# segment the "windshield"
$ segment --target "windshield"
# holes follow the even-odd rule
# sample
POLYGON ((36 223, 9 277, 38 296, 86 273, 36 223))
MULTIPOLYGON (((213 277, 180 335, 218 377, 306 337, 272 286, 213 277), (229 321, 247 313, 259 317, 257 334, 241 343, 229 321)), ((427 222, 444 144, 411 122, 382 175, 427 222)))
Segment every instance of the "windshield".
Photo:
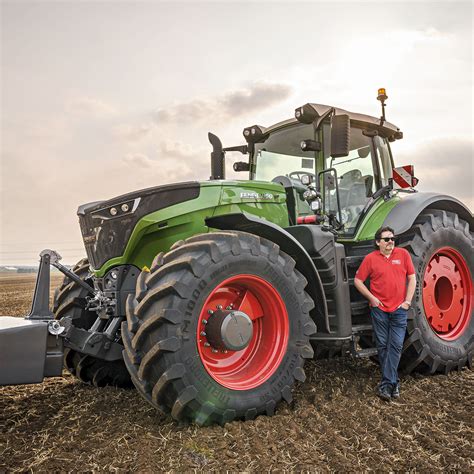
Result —
POLYGON ((256 180, 270 181, 276 177, 281 175, 291 177, 289 178, 300 180, 302 174, 314 174, 315 168, 315 159, 282 154, 270 152, 263 150, 259 150, 256 155, 258 164, 256 175, 256 180))
POLYGON ((315 138, 315 133, 312 125, 299 124, 287 127, 272 133, 264 143, 259 143, 255 145, 255 154, 256 170, 254 179, 267 181, 271 181, 278 176, 286 176, 293 179, 300 180, 301 174, 314 174, 316 169, 315 151, 302 151, 300 145, 302 140, 315 138))

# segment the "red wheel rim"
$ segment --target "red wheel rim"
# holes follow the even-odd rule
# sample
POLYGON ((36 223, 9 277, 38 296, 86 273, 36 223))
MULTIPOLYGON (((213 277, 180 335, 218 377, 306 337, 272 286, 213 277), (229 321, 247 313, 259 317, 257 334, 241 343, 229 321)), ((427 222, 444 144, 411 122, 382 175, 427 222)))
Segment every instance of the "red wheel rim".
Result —
POLYGON ((449 247, 444 247, 437 250, 430 260, 425 270, 423 282, 423 304, 426 317, 433 331, 441 338, 447 340, 453 340, 460 336, 468 326, 471 315, 472 303, 472 281, 468 265, 460 253, 449 247))
POLYGON ((207 299, 200 314, 197 329, 198 352, 206 370, 212 378, 225 387, 236 390, 248 390, 260 385, 270 378, 279 366, 286 352, 289 336, 289 321, 286 307, 278 291, 265 280, 254 275, 242 274, 227 279, 214 289, 207 299), (220 308, 225 309, 229 308, 241 311, 249 316, 253 324, 253 335, 247 347, 238 351, 223 351, 213 352, 212 347, 206 346, 207 340, 202 334, 205 329, 205 323, 210 317, 209 312, 220 308))

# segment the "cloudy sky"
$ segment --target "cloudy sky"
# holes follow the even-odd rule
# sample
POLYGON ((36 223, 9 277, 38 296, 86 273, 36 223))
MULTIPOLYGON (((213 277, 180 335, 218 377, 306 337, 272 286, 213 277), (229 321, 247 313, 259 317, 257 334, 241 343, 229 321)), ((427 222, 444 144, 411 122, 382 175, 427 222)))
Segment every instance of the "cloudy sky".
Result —
POLYGON ((292 116, 295 108, 307 102, 325 103, 379 117, 379 103, 375 100, 377 88, 386 86, 389 97, 386 116, 403 130, 405 138, 392 147, 397 164, 414 164, 420 190, 440 191, 458 197, 473 209, 472 41, 473 29, 472 3, 457 1, 245 2, 119 2, 16 1, 1 1, 1 233, 0 264, 34 264, 41 248, 56 248, 68 264, 84 256, 76 213, 79 204, 111 197, 132 190, 170 182, 209 178, 208 130, 220 135, 225 146, 242 144, 242 128, 255 123, 269 125, 292 116))

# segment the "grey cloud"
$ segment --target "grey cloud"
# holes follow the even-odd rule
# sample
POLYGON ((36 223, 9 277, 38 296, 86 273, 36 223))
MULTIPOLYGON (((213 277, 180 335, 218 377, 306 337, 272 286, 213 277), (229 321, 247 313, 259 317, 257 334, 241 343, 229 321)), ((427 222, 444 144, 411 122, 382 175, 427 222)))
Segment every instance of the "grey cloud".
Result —
POLYGON ((470 207, 472 213, 474 203, 473 165, 474 167, 473 141, 469 139, 452 137, 443 139, 438 139, 420 144, 409 152, 396 155, 396 162, 400 165, 415 164, 415 174, 420 180, 417 189, 421 191, 434 191, 454 196, 470 207))
POLYGON ((253 111, 265 108, 287 99, 291 93, 291 87, 283 84, 275 84, 255 83, 250 89, 237 91, 229 93, 222 98, 222 104, 230 115, 241 115, 249 111, 253 111))
POLYGON ((160 123, 181 122, 197 121, 214 117, 218 119, 225 119, 242 116, 248 113, 267 108, 285 100, 289 97, 292 91, 291 87, 285 84, 274 84, 259 82, 253 84, 248 88, 229 92, 220 96, 213 98, 193 100, 185 103, 181 103, 168 108, 159 109, 155 115, 156 121, 160 123))

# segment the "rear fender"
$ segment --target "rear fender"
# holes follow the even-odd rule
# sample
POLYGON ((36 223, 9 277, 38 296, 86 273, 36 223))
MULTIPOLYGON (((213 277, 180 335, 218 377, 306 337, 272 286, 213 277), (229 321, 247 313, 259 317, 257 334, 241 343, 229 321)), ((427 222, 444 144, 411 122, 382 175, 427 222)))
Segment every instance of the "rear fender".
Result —
POLYGON ((251 215, 246 213, 236 213, 213 217, 206 218, 206 225, 211 228, 222 230, 233 230, 247 232, 261 237, 276 243, 280 247, 282 251, 291 256, 296 262, 296 269, 304 275, 308 282, 306 290, 313 299, 315 303, 315 308, 311 311, 311 315, 317 326, 318 333, 329 333, 330 329, 329 325, 327 305, 322 283, 318 272, 311 258, 302 245, 289 233, 280 227, 270 222, 251 215))
POLYGON ((458 214, 460 218, 468 222, 472 229, 474 219, 471 211, 460 201, 453 197, 436 193, 430 193, 420 192, 407 195, 388 213, 384 221, 383 226, 388 226, 394 229, 395 234, 399 235, 411 228, 414 222, 421 212, 428 208, 450 211, 458 214))

